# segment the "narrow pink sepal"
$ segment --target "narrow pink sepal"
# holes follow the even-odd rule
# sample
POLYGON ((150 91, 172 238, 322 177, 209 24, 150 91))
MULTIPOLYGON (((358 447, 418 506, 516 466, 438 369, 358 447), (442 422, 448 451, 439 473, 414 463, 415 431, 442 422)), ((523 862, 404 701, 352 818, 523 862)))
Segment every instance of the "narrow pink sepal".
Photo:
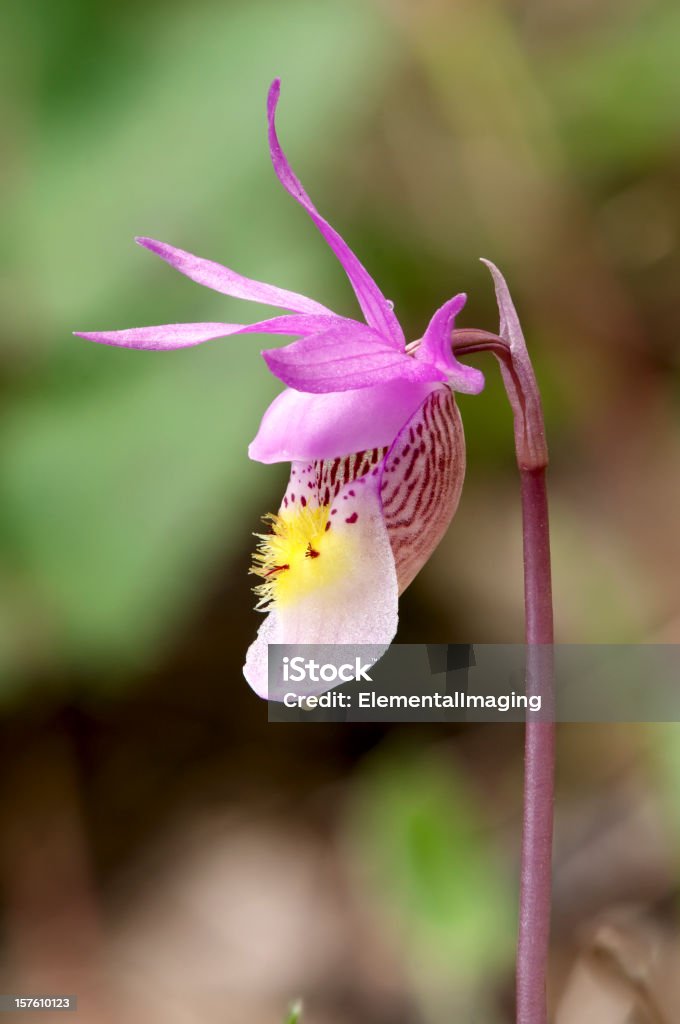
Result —
POLYGON ((333 315, 305 314, 294 314, 276 317, 248 325, 221 323, 170 324, 104 332, 73 332, 76 336, 103 344, 140 350, 169 351, 198 345, 208 341, 229 336, 255 333, 268 334, 301 335, 314 334, 335 324, 340 318, 333 315))
POLYGON ((135 239, 138 244, 159 256, 172 267, 196 282, 218 292, 242 299, 291 310, 295 312, 332 315, 331 311, 321 304, 300 294, 247 278, 220 264, 197 256, 168 244, 146 237, 139 237, 135 239))
POLYGON ((278 140, 275 122, 276 110, 280 95, 280 79, 275 79, 270 88, 267 103, 270 153, 275 172, 284 188, 307 212, 346 272, 368 324, 389 339, 395 347, 402 349, 405 344, 403 332, 390 304, 384 296, 376 283, 349 247, 335 230, 319 213, 291 168, 278 140))

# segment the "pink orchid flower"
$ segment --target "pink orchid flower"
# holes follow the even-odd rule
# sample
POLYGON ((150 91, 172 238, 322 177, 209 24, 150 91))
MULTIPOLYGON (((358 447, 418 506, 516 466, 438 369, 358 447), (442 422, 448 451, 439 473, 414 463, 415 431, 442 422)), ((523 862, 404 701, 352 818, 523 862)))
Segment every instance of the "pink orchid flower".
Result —
POLYGON ((244 674, 259 696, 268 696, 268 644, 370 644, 386 648, 396 634, 398 598, 439 543, 458 505, 465 469, 464 435, 453 391, 477 394, 485 384, 480 370, 458 363, 451 351, 451 330, 466 297, 460 293, 436 311, 421 339, 408 346, 393 307, 344 240, 318 212, 291 169, 277 137, 275 118, 281 82, 273 81, 267 103, 271 159, 280 182, 308 214, 344 268, 365 319, 361 321, 341 316, 308 297, 242 276, 221 265, 146 237, 136 240, 196 282, 221 293, 284 309, 287 313, 250 324, 216 323, 174 324, 105 332, 77 332, 80 337, 105 344, 165 352, 228 336, 252 333, 297 336, 300 340, 262 353, 270 371, 288 386, 270 405, 249 450, 250 457, 263 463, 292 462, 291 478, 278 515, 270 516, 272 531, 261 536, 252 571, 261 577, 258 608, 268 613, 247 655, 244 674))

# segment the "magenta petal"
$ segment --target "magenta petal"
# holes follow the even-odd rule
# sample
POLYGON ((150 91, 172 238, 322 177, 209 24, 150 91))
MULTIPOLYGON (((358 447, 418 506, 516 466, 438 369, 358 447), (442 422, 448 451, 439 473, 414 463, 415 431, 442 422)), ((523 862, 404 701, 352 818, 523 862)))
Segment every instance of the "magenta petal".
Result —
POLYGON ((294 312, 332 315, 332 311, 311 299, 296 293, 244 277, 218 263, 198 257, 187 252, 151 238, 141 237, 135 239, 142 246, 153 252, 181 273, 198 283, 221 293, 235 297, 295 311, 294 312))
POLYGON ((346 391, 334 394, 314 395, 287 389, 274 400, 265 413, 256 437, 249 447, 249 458, 268 464, 278 462, 328 459, 391 445, 402 426, 437 385, 430 383, 414 383, 398 380, 365 390, 346 391))
POLYGON ((417 352, 419 358, 429 361, 438 365, 448 367, 452 362, 450 333, 453 328, 456 316, 464 307, 466 300, 466 295, 461 293, 444 303, 435 313, 432 317, 417 352))
POLYGON ((478 369, 460 363, 452 354, 451 336, 456 316, 466 303, 466 295, 461 293, 448 301, 435 312, 415 354, 416 360, 431 363, 441 371, 452 388, 457 391, 472 394, 478 394, 484 387, 484 376, 478 369))
POLYGON ((284 315, 248 325, 221 323, 203 323, 173 324, 104 332, 74 332, 76 336, 100 343, 143 350, 167 351, 194 346, 204 342, 233 335, 254 333, 296 335, 315 334, 343 319, 333 315, 302 314, 298 315, 284 315))
POLYGON ((279 349, 266 350, 262 353, 271 372, 295 390, 316 393, 337 392, 369 387, 395 380, 419 381, 446 380, 446 376, 431 364, 417 361, 404 352, 398 352, 380 335, 369 328, 350 322, 336 325, 324 333, 310 336, 279 349))
POLYGON ((291 168, 278 140, 275 123, 275 115, 280 93, 280 80, 276 79, 270 87, 267 105, 271 159, 276 173, 281 183, 289 193, 307 212, 346 272, 368 324, 393 342, 395 347, 403 348, 405 343, 403 332, 390 304, 356 256, 340 236, 318 212, 291 168))

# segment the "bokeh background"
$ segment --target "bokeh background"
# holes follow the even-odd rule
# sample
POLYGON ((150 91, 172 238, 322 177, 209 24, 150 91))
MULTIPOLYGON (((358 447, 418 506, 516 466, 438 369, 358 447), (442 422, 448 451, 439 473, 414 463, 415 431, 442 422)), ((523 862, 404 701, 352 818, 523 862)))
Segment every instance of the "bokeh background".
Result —
MULTIPOLYGON (((677 642, 680 632, 679 454, 677 359, 680 263, 680 8, 675 0, 285 0, 90 3, 86 0, 28 0, 4 7, 0 43, 3 107, 0 576, 2 991, 77 991, 86 1022, 281 1022, 290 999, 304 997, 304 1024, 420 1024, 511 1020, 522 736, 518 726, 416 727, 273 725, 240 674, 244 652, 257 626, 246 569, 260 515, 277 507, 286 471, 249 462, 245 449, 277 387, 259 360, 259 338, 232 339, 169 355, 91 346, 69 332, 178 321, 254 318, 260 311, 191 284, 132 243, 135 234, 152 235, 354 314, 353 298, 341 271, 308 220, 273 178, 266 146, 264 103, 270 79, 283 76, 280 133, 293 164, 316 202, 392 297, 409 337, 418 337, 435 307, 460 289, 470 294, 462 324, 496 328, 492 288, 478 256, 496 260, 511 283, 543 390, 552 460, 550 479, 558 639, 579 642, 677 642)), ((560 727, 551 1002, 560 1024, 680 1021, 678 899, 679 733, 674 726, 560 727)), ((401 641, 519 642, 523 626, 519 511, 510 418, 494 364, 484 394, 460 400, 468 441, 468 476, 459 512, 447 537, 402 601, 401 641)))

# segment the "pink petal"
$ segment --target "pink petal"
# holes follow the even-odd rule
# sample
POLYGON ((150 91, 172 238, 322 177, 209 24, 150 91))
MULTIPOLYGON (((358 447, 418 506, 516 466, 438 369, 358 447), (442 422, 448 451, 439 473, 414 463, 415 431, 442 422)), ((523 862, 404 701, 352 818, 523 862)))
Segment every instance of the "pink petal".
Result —
POLYGON ((342 238, 318 212, 293 172, 281 147, 276 133, 275 116, 280 94, 280 80, 276 79, 270 87, 267 104, 270 152, 275 171, 281 183, 289 193, 306 211, 340 262, 352 285, 368 324, 389 339, 396 348, 404 349, 404 335, 390 304, 385 298, 375 282, 342 238))
POLYGON ((181 273, 200 284, 224 294, 302 313, 323 314, 333 314, 325 306, 297 293, 244 277, 218 263, 198 257, 187 252, 151 238, 140 237, 135 240, 142 246, 152 251, 181 273))
POLYGON ((212 340, 229 336, 253 333, 297 335, 315 334, 345 320, 332 314, 301 314, 297 315, 284 315, 247 325, 223 323, 204 323, 172 324, 104 332, 74 332, 76 336, 100 343, 143 350, 167 351, 194 346, 212 340))
POLYGON ((429 383, 413 383, 397 380, 366 389, 319 395, 287 389, 274 400, 265 413, 256 437, 249 447, 250 458, 267 464, 284 461, 330 459, 360 451, 390 446, 402 427, 436 385, 429 383))
POLYGON ((419 381, 446 380, 446 375, 430 363, 419 361, 404 352, 399 352, 379 334, 371 329, 350 321, 336 324, 321 334, 310 336, 279 349, 267 350, 262 353, 271 372, 295 390, 316 393, 336 392, 370 387, 396 380, 419 381))
MULTIPOLYGON (((347 544, 347 562, 340 577, 333 575, 331 580, 295 603, 274 610, 268 614, 247 654, 244 675, 257 694, 265 699, 282 700, 287 691, 317 694, 329 689, 329 683, 316 683, 294 684, 277 681, 270 688, 268 677, 268 644, 305 645, 342 645, 337 653, 324 651, 324 660, 346 662, 354 645, 371 645, 370 652, 361 648, 362 663, 376 661, 387 649, 396 632, 398 621, 398 593, 394 560, 382 514, 377 477, 367 477, 362 485, 350 483, 339 492, 331 508, 338 513, 330 517, 331 527, 347 544)), ((321 548, 319 558, 325 556, 321 548)))
POLYGON ((464 306, 466 299, 465 294, 459 294, 448 301, 435 312, 421 341, 415 352, 415 358, 419 361, 429 362, 442 372, 443 376, 454 390, 465 393, 478 394, 484 387, 484 375, 476 368, 462 364, 452 354, 451 336, 456 316, 464 306))

